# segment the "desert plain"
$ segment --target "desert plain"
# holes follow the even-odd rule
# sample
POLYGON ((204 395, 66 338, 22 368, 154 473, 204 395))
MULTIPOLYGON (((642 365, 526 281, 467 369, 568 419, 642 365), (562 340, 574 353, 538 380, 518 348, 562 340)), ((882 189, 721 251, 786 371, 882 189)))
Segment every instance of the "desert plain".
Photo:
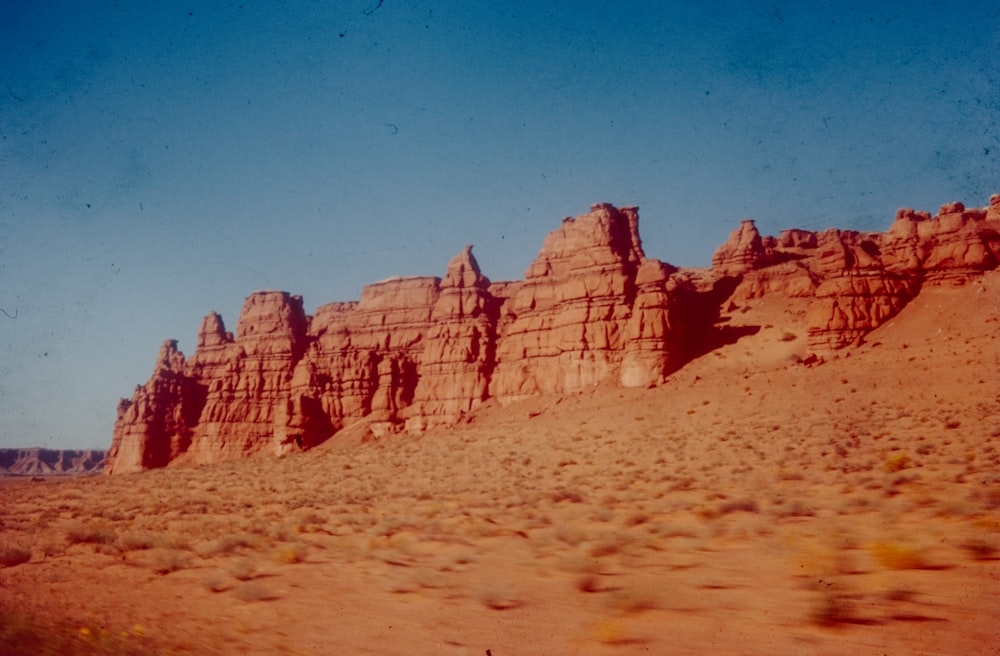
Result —
POLYGON ((361 441, 362 430, 349 429, 309 452, 196 467, 172 467, 128 476, 0 481, 0 654, 385 654, 389 655, 820 654, 998 654, 1000 641, 1000 271, 957 285, 930 287, 858 346, 808 359, 804 300, 773 296, 728 307, 723 317, 733 339, 687 364, 653 389, 622 389, 612 384, 565 396, 543 396, 505 407, 491 402, 454 429, 361 441))

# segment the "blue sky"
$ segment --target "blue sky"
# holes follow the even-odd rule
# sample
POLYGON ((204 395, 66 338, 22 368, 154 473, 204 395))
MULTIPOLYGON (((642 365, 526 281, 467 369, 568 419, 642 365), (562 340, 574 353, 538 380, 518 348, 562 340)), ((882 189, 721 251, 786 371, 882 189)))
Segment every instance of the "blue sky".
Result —
POLYGON ((485 274, 495 280, 521 278, 548 231, 597 202, 639 206, 645 253, 678 265, 703 266, 741 218, 753 218, 767 234, 788 227, 886 230, 900 205, 932 210, 953 199, 981 207, 1000 187, 1000 8, 996 2, 816 3, 532 2, 485 3, 376 0, 337 2, 60 2, 0 4, 0 309, 0 446, 108 447, 118 399, 148 379, 161 340, 175 337, 190 356, 201 317, 216 309, 233 329, 244 297, 256 289, 282 289, 303 295, 308 311, 325 302, 357 299, 364 284, 394 275, 442 275, 451 257, 471 242, 485 274))

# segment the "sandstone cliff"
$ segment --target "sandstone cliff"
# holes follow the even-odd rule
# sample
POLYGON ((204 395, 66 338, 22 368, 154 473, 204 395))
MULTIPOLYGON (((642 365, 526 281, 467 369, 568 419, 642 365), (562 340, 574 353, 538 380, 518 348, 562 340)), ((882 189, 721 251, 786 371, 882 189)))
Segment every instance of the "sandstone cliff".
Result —
POLYGON ((399 430, 417 432, 461 421, 489 399, 508 404, 541 393, 569 393, 607 382, 633 387, 656 385, 691 358, 714 348, 723 332, 718 324, 721 307, 776 294, 811 299, 807 320, 810 347, 819 352, 855 344, 902 309, 927 284, 959 284, 1000 262, 1000 196, 993 196, 989 208, 968 210, 959 203, 946 204, 933 219, 929 214, 902 209, 887 233, 786 230, 777 237, 761 237, 752 221, 743 221, 716 253, 711 270, 684 270, 645 256, 639 235, 637 209, 599 204, 550 233, 522 281, 493 283, 482 274, 469 245, 449 263, 443 277, 393 278, 366 286, 359 301, 325 304, 307 316, 301 297, 278 291, 257 291, 246 299, 234 336, 214 311, 202 321, 195 353, 186 359, 172 339, 163 344, 150 380, 120 405, 106 472, 126 473, 178 463, 208 463, 263 452, 278 453, 315 446, 354 423, 373 436, 399 430))
POLYGON ((820 233, 789 229, 777 237, 760 237, 752 221, 743 221, 713 256, 713 269, 724 274, 741 276, 742 282, 735 292, 736 299, 758 298, 771 293, 813 298, 807 321, 811 347, 839 349, 858 342, 901 310, 927 284, 964 284, 970 277, 995 268, 1000 260, 1000 195, 992 195, 988 208, 966 209, 961 202, 943 205, 936 216, 910 209, 900 209, 892 226, 883 234, 831 229, 820 233))

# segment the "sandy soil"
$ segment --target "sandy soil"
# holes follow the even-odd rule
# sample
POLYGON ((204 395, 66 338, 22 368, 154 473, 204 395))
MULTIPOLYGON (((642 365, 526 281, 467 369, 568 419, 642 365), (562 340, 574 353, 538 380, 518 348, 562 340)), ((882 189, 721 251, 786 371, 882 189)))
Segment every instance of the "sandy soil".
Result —
POLYGON ((563 398, 541 398, 509 408, 490 406, 458 430, 358 444, 339 438, 310 453, 193 469, 172 469, 125 477, 5 482, 0 490, 0 654, 519 654, 998 654, 1000 642, 1000 274, 962 288, 929 288, 897 318, 870 336, 867 344, 816 366, 804 366, 803 307, 770 301, 737 308, 726 318, 736 334, 760 329, 689 364, 665 385, 651 391, 603 388, 563 398))

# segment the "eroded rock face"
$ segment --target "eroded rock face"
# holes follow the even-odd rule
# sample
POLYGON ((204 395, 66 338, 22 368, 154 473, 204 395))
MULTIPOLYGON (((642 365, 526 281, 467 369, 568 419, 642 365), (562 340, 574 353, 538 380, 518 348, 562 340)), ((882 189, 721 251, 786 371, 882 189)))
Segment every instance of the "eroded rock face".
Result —
POLYGON ((726 242, 718 248, 713 257, 712 263, 713 269, 724 275, 742 275, 771 263, 772 255, 765 247, 763 240, 753 220, 743 220, 737 229, 732 232, 726 242))
MULTIPOLYGON (((260 291, 250 295, 245 301, 237 325, 238 342, 229 338, 220 319, 213 312, 203 321, 202 329, 210 328, 215 337, 198 349, 186 369, 187 375, 204 389, 205 401, 198 423, 197 439, 192 440, 185 457, 200 463, 245 456, 265 450, 275 442, 287 439, 289 431, 295 432, 299 399, 292 396, 292 374, 306 347, 308 319, 303 309, 302 298, 278 291, 260 291)), ((204 332, 199 331, 199 343, 204 332)))
POLYGON ((636 297, 629 320, 625 327, 623 352, 618 381, 623 387, 649 387, 660 383, 689 360, 710 348, 720 332, 716 327, 722 305, 731 295, 740 278, 694 270, 681 270, 653 258, 642 262, 636 277, 636 297))
POLYGON ((151 379, 143 386, 137 386, 131 400, 122 399, 118 407, 118 415, 105 469, 106 474, 127 473, 165 466, 185 453, 190 445, 194 428, 198 424, 204 402, 203 390, 196 380, 187 375, 184 355, 177 348, 177 340, 166 340, 161 346, 151 379))
POLYGON ((195 355, 186 359, 172 339, 162 345, 151 379, 120 405, 106 473, 126 473, 178 463, 206 463, 264 452, 278 453, 312 447, 355 423, 374 436, 397 430, 416 432, 457 423, 491 398, 507 404, 540 393, 569 393, 607 382, 630 387, 655 386, 690 359, 717 347, 726 328, 718 325, 721 307, 775 294, 812 299, 807 315, 810 347, 819 350, 853 345, 896 314, 927 284, 958 284, 1000 263, 1000 195, 996 195, 988 208, 967 210, 960 202, 943 206, 937 215, 901 209, 887 233, 786 230, 777 237, 761 236, 752 221, 743 221, 714 255, 712 270, 682 270, 644 255, 639 235, 637 209, 600 204, 576 218, 568 218, 548 236, 522 281, 493 283, 482 274, 469 246, 453 258, 442 277, 391 278, 365 287, 358 302, 328 303, 307 317, 300 297, 277 291, 254 292, 246 300, 233 335, 214 311, 202 320, 195 355))
POLYGON ((305 315, 300 297, 273 291, 256 292, 246 299, 237 326, 238 340, 226 331, 222 319, 214 312, 205 317, 199 330, 197 352, 187 360, 172 340, 165 343, 150 381, 121 403, 107 473, 126 473, 178 463, 208 463, 266 452, 276 453, 315 446, 344 427, 363 419, 371 423, 374 434, 405 427, 416 432, 440 424, 453 424, 486 400, 494 365, 498 301, 489 293, 490 281, 482 275, 469 246, 449 263, 445 277, 393 278, 365 287, 359 302, 331 304, 318 308, 313 318, 305 315))
POLYGON ((886 235, 887 267, 897 271, 915 271, 921 273, 931 282, 962 282, 965 278, 997 267, 1000 250, 1000 198, 994 195, 988 208, 967 210, 962 203, 945 204, 932 220, 927 213, 904 209, 899 211, 895 222, 886 235))
POLYGON ((445 277, 393 278, 364 288, 360 303, 323 305, 315 312, 310 331, 310 349, 296 371, 296 388, 317 402, 323 414, 330 418, 330 427, 336 430, 363 418, 371 422, 376 433, 404 425, 417 432, 440 423, 451 424, 476 408, 486 397, 486 389, 493 369, 497 304, 469 246, 449 263, 445 277))
POLYGON ((825 347, 836 349, 860 343, 864 336, 897 314, 915 295, 919 287, 918 282, 910 278, 875 272, 865 272, 835 276, 823 281, 816 290, 816 299, 811 305, 807 316, 810 344, 814 347, 825 347))
POLYGON ((496 373, 491 384, 491 395, 503 401, 515 401, 534 394, 573 392, 593 385, 607 378, 621 362, 624 344, 624 333, 636 295, 636 274, 644 258, 637 228, 638 215, 635 208, 618 209, 603 204, 593 206, 588 214, 564 219, 560 228, 548 235, 536 259, 527 270, 524 281, 509 289, 500 320, 496 373))
POLYGON ((490 281, 482 274, 469 246, 449 263, 446 274, 439 286, 439 293, 431 312, 431 325, 427 331, 413 403, 403 412, 408 430, 422 430, 439 425, 449 425, 478 408, 489 397, 489 385, 495 367, 499 302, 490 292, 490 281))
POLYGON ((744 221, 712 258, 717 271, 742 275, 743 281, 734 296, 742 301, 777 293, 814 299, 808 314, 809 343, 815 349, 836 349, 858 343, 863 337, 899 312, 927 284, 962 284, 971 277, 997 267, 1000 262, 1000 195, 993 195, 987 208, 967 210, 962 203, 943 204, 936 216, 906 208, 899 210, 892 226, 884 233, 831 230, 818 233, 798 230, 785 231, 777 238, 760 236, 751 222, 744 221))

